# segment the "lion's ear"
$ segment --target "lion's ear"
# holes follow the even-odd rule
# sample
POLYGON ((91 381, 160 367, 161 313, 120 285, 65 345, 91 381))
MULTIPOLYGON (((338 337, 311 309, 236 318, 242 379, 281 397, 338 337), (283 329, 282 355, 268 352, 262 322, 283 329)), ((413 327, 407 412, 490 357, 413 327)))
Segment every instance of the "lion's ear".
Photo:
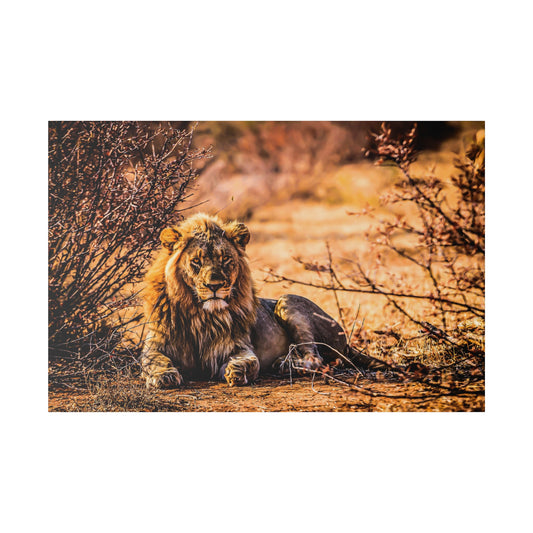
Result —
POLYGON ((160 239, 163 246, 171 251, 172 251, 175 244, 181 237, 180 233, 174 228, 169 227, 162 230, 160 235, 160 239))
POLYGON ((225 233, 227 237, 231 240, 237 245, 244 249, 248 243, 250 239, 250 233, 246 225, 242 223, 237 222, 233 222, 225 226, 225 233))

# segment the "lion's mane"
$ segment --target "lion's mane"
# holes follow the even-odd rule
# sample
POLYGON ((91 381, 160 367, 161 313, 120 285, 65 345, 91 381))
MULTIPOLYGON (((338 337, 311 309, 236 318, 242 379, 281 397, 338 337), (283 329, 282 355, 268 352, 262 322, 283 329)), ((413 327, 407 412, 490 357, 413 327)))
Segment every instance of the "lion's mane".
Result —
POLYGON ((145 277, 144 300, 144 309, 148 332, 147 339, 151 346, 159 347, 181 372, 196 377, 214 377, 237 347, 250 347, 250 331, 255 322, 258 303, 244 247, 247 241, 243 244, 240 238, 243 225, 235 222, 224 224, 219 218, 199 213, 172 229, 178 236, 177 242, 165 247, 165 230, 162 234, 163 247, 145 277), (227 241, 236 253, 231 267, 238 270, 231 294, 223 311, 213 312, 198 304, 197 297, 184 280, 177 266, 181 257, 196 239, 205 242, 220 242, 223 238, 227 241))

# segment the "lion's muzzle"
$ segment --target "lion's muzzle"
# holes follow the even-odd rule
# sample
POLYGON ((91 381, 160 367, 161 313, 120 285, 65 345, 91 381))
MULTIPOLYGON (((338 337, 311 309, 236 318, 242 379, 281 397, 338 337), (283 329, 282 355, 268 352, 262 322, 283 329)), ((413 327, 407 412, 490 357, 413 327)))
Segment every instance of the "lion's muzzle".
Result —
POLYGON ((226 286, 225 282, 216 282, 204 283, 201 289, 196 290, 202 302, 204 309, 210 311, 217 311, 226 308, 228 304, 226 300, 229 296, 231 292, 231 287, 226 286))
POLYGON ((224 283, 208 283, 203 285, 206 285, 204 286, 211 290, 214 294, 216 293, 218 289, 221 289, 224 285, 224 283))

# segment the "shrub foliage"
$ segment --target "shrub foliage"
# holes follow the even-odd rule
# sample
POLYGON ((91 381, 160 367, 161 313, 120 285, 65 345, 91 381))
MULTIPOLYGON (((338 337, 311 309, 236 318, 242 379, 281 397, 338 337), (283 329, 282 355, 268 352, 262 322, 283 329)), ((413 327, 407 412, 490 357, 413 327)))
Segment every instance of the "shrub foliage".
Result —
MULTIPOLYGON (((484 131, 479 131, 462 156, 455 158, 455 171, 449 183, 445 183, 431 172, 415 177, 411 171, 411 165, 417 156, 414 146, 416 126, 404 137, 394 138, 388 126, 382 125, 381 131, 374 135, 375 148, 367 151, 366 156, 378 156, 378 165, 390 159, 401 171, 400 178, 391 191, 382 197, 382 203, 393 210, 395 205, 406 206, 410 211, 410 216, 397 216, 391 220, 381 222, 377 228, 378 234, 375 244, 378 249, 383 249, 406 262, 425 279, 424 290, 407 287, 402 292, 392 279, 387 283, 381 283, 362 268, 358 268, 357 282, 360 286, 385 295, 396 308, 413 321, 421 323, 407 313, 400 300, 410 298, 426 299, 433 305, 434 311, 444 329, 457 324, 457 318, 484 317, 485 278, 484 274, 485 254, 485 162, 484 131), (401 237, 406 235, 409 245, 401 245, 401 237)), ((378 254, 378 267, 386 267, 378 254)))
POLYGON ((207 156, 207 150, 191 150, 192 131, 179 130, 169 124, 134 122, 50 122, 49 127, 49 335, 50 360, 94 358, 111 347, 121 336, 120 331, 111 331, 104 327, 106 317, 118 306, 128 304, 124 300, 128 288, 140 278, 162 228, 179 220, 181 203, 190 196, 190 188, 198 174, 193 162, 207 156))
MULTIPOLYGON (((310 263, 298 259, 305 269, 330 274, 316 283, 305 282, 274 274, 271 280, 308 285, 330 291, 360 293, 377 295, 400 314, 401 331, 391 329, 375 332, 396 339, 386 350, 374 349, 374 355, 388 357, 398 355, 401 361, 417 360, 432 365, 432 372, 456 370, 460 380, 467 374, 466 383, 445 386, 444 373, 439 374, 441 393, 481 394, 482 390, 466 391, 466 387, 484 378, 485 217, 485 142, 483 130, 478 131, 472 141, 454 163, 454 172, 449 180, 439 179, 431 169, 419 175, 412 170, 418 155, 415 148, 416 126, 408 133, 400 136, 393 135, 389 126, 382 125, 381 130, 371 136, 365 156, 374 158, 378 164, 388 164, 398 168, 398 179, 381 198, 381 210, 375 211, 370 208, 350 215, 370 216, 377 225, 366 233, 372 248, 366 260, 359 257, 343 258, 343 265, 335 264, 328 245, 328 260, 326 264, 310 263)), ((342 309, 337 301, 340 317, 346 328, 342 309)), ((379 343, 372 343, 371 348, 379 348, 379 343)))

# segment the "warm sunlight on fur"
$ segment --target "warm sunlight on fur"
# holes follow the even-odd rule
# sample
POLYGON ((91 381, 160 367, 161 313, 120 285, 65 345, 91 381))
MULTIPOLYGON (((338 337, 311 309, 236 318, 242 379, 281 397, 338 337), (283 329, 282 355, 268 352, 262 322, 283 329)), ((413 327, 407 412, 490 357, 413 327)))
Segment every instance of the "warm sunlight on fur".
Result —
POLYGON ((303 369, 318 369, 324 358, 333 357, 336 351, 342 354, 346 351, 346 338, 340 326, 317 306, 305 298, 287 294, 277 300, 257 299, 245 250, 250 234, 246 225, 236 222, 224 223, 217 217, 198 213, 176 227, 164 229, 161 234, 162 250, 146 277, 145 302, 145 316, 148 326, 148 333, 142 358, 143 372, 148 386, 178 385, 183 382, 182 376, 225 379, 229 385, 243 385, 253 382, 261 369, 269 369, 290 351, 290 344, 300 345, 295 357, 299 359, 303 369), (317 348, 315 341, 329 346, 317 348))

